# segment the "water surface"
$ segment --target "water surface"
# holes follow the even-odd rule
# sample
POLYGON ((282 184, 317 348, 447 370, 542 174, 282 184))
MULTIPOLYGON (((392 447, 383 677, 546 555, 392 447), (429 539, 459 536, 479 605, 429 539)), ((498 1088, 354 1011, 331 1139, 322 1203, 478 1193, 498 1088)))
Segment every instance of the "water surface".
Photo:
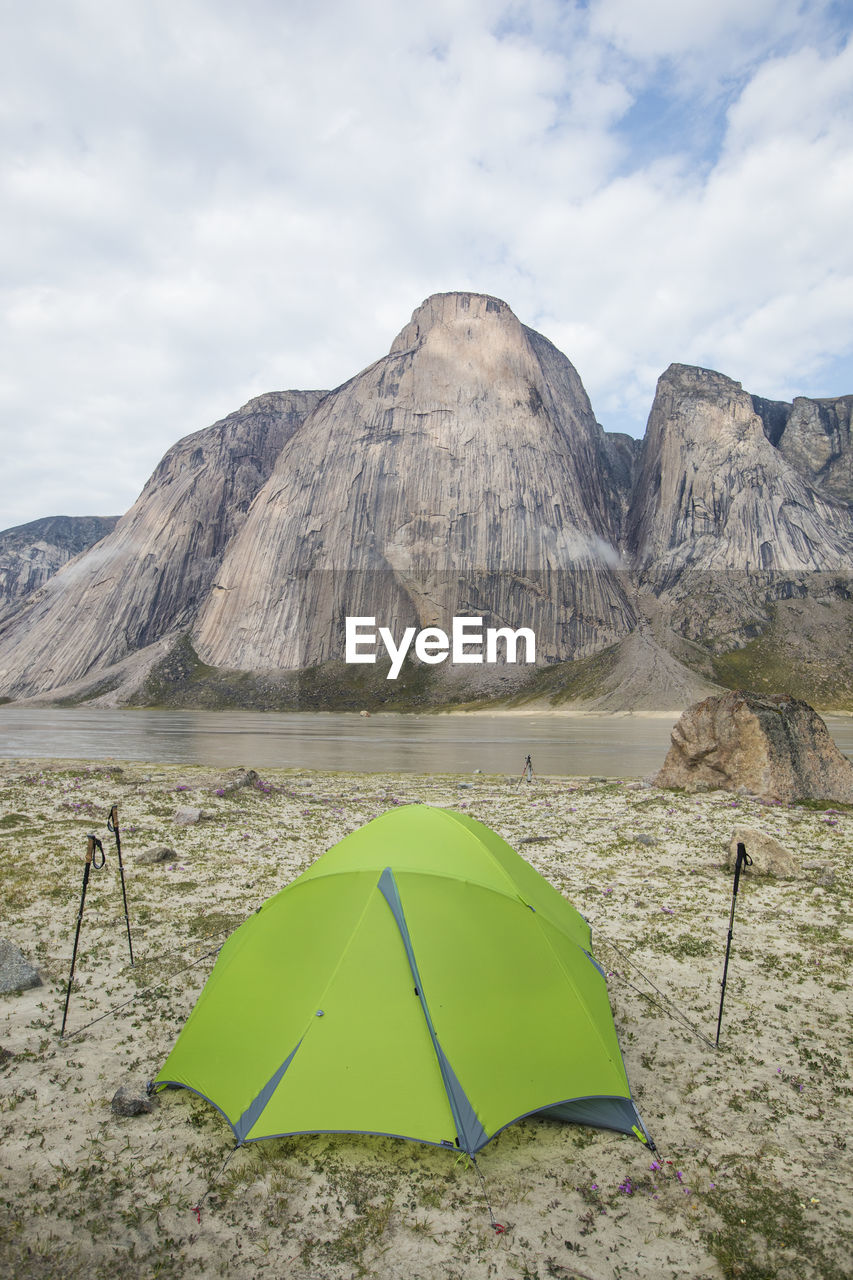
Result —
MULTIPOLYGON (((365 718, 353 713, 289 713, 172 711, 78 708, 21 708, 0 705, 0 758, 109 758, 233 766, 428 773, 488 772, 520 775, 529 752, 536 772, 544 775, 642 777, 660 768, 668 748, 672 721, 667 717, 580 715, 408 715, 378 714, 365 718)), ((827 717, 827 724, 843 751, 853 756, 853 717, 827 717)))

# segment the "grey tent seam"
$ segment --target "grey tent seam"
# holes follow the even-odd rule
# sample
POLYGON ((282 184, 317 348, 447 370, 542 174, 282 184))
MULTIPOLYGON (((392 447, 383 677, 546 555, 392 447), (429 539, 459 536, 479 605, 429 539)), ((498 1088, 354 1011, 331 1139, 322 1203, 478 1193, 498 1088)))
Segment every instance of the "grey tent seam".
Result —
POLYGON ((488 1136, 441 1046, 429 1011, 396 881, 390 867, 386 867, 379 879, 378 886, 386 901, 398 927, 407 957, 417 993, 440 1069, 442 1080, 457 1130, 458 1143, 471 1156, 488 1142, 488 1136))

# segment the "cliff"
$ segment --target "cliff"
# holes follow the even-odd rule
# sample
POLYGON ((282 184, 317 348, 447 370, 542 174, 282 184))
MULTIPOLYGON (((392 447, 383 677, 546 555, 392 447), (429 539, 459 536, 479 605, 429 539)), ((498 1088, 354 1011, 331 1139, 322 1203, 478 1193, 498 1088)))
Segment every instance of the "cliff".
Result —
POLYGON ((228 544, 244 521, 251 502, 268 477, 285 442, 323 395, 318 392, 294 392, 263 395, 219 422, 180 441, 163 458, 135 504, 104 539, 53 577, 0 624, 0 681, 7 696, 24 696, 61 687, 104 669, 191 623, 212 585, 228 544))
POLYGON ((522 326, 504 302, 473 294, 446 294, 427 300, 396 339, 388 355, 327 397, 287 446, 225 559, 195 632, 199 656, 212 665, 253 669, 302 667, 342 656, 344 615, 375 616, 396 630, 446 623, 454 614, 481 613, 487 624, 534 627, 541 659, 583 655, 629 631, 634 615, 618 576, 618 528, 609 498, 615 483, 603 437, 575 369, 545 338, 522 326))
POLYGON ((119 517, 79 517, 55 516, 40 519, 0 532, 0 616, 10 605, 15 606, 26 596, 37 590, 66 563, 95 544, 112 531, 119 517))
POLYGON ((643 442, 602 430, 571 361, 495 297, 450 292, 426 299, 383 357, 332 392, 274 392, 173 446, 112 532, 0 615, 0 694, 167 702, 171 705, 350 706, 354 699, 408 707, 495 696, 579 697, 612 710, 686 702, 723 684, 770 686, 831 706, 853 706, 853 537, 851 397, 783 403, 760 399, 716 371, 673 364, 660 378, 643 442), (371 616, 400 636, 404 627, 448 626, 453 615, 482 616, 485 626, 534 629, 539 669, 407 666, 396 689, 376 670, 343 664, 344 617, 371 616))

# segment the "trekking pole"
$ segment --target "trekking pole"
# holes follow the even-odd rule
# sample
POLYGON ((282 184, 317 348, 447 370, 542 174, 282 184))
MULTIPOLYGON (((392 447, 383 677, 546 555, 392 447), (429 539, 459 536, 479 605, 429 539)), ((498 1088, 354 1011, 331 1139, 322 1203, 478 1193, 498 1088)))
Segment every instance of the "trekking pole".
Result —
POLYGON ((729 960, 733 934, 733 927, 740 875, 742 866, 752 866, 752 860, 746 852, 745 844, 739 842, 737 846, 737 854, 735 866, 733 892, 723 976, 721 984, 721 996, 715 1043, 716 1048, 719 1044, 721 1026, 729 960))
POLYGON ((107 828, 114 834, 115 838, 124 908, 124 913, 126 925, 131 966, 134 963, 125 882, 122 859, 118 813, 115 803, 111 808, 107 821, 107 828))
POLYGON ((64 1010, 59 1039, 63 1038, 67 1018, 83 914, 86 894, 91 868, 99 869, 104 866, 105 856, 101 842, 94 834, 89 834, 83 880, 82 891, 78 916, 64 1010), (96 858, 100 852, 100 863, 96 858))

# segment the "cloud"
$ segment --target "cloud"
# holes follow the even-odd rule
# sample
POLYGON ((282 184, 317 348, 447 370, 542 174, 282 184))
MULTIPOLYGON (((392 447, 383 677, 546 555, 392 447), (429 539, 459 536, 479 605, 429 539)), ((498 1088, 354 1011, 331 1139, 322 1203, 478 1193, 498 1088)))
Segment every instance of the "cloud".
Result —
POLYGON ((642 431, 657 374, 673 359, 713 364, 765 396, 851 391, 820 382, 850 352, 851 52, 823 4, 656 3, 468 0, 409 7, 368 0, 344 4, 154 0, 149 5, 66 0, 19 12, 2 50, 0 132, 7 161, 0 173, 0 405, 5 467, 0 489, 0 527, 55 512, 108 514, 128 508, 166 447, 267 389, 333 387, 384 353, 421 298, 437 290, 472 288, 504 297, 523 321, 543 330, 575 362, 604 425, 642 431))

